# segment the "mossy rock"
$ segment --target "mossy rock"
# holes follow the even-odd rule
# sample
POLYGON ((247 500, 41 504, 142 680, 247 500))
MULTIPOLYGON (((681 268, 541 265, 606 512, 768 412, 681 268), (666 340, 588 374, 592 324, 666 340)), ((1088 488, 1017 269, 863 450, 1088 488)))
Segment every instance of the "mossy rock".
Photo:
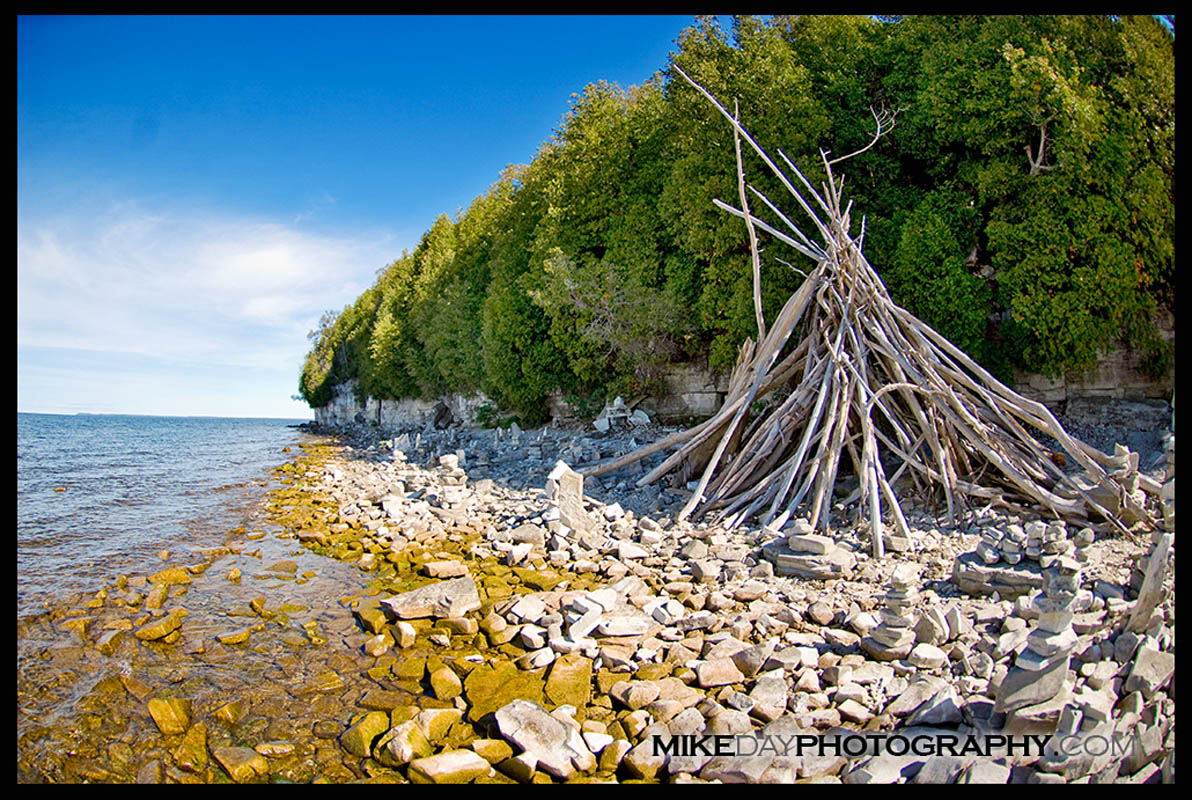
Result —
POLYGON ((383 655, 378 657, 373 667, 367 670, 368 676, 377 682, 391 674, 391 668, 396 662, 396 657, 391 655, 383 655))
POLYGON ((487 760, 491 764, 495 765, 514 755, 512 747, 502 739, 486 739, 476 738, 470 744, 471 749, 487 760))
POLYGON ((357 608, 353 613, 367 632, 375 634, 379 634, 383 632, 387 623, 386 617, 382 610, 377 606, 357 608))
POLYGON ((349 753, 359 757, 368 757, 371 752, 373 742, 385 733, 389 728, 389 715, 382 711, 373 711, 366 714, 346 731, 341 737, 340 742, 349 753))
POLYGON ((403 723, 414 719, 420 710, 415 706, 411 705, 406 705, 394 708, 390 715, 391 726, 395 727, 403 723))
POLYGON ((461 720, 452 725, 447 734, 444 741, 448 748, 453 748, 470 747, 472 743, 478 738, 478 734, 473 726, 467 722, 461 720))
POLYGON ((429 679, 436 698, 446 700, 459 696, 462 692, 462 684, 456 672, 448 666, 444 665, 431 672, 429 679))
POLYGON ((603 669, 596 672, 596 678, 597 690, 600 695, 608 695, 613 685, 626 677, 624 673, 616 673, 603 669))
POLYGON ((537 591, 549 591, 564 579, 554 571, 542 570, 533 570, 514 567, 513 572, 523 584, 537 591))
POLYGON ((181 624, 184 613, 178 609, 160 618, 143 625, 134 632, 136 638, 147 641, 164 639, 180 629, 181 624))
POLYGON ((181 769, 194 773, 202 773, 207 767, 208 761, 207 738, 207 729, 205 724, 200 722, 192 726, 186 733, 182 741, 174 752, 175 761, 181 769))
POLYGON ((238 632, 217 635, 218 640, 225 645, 234 645, 247 643, 250 638, 250 631, 246 629, 238 632))
POLYGON ((671 665, 665 664, 654 664, 649 663, 639 665, 635 675, 635 679, 647 681, 656 681, 671 676, 672 670, 671 665))
POLYGON ((412 656, 413 657, 395 660, 391 669, 393 676, 399 680, 404 680, 421 681, 425 675, 426 669, 426 659, 422 657, 412 656))
POLYGON ((506 705, 516 699, 522 699, 542 704, 544 699, 544 670, 523 671, 510 661, 499 661, 493 664, 482 665, 472 670, 464 681, 464 696, 470 707, 469 718, 474 722, 506 705))
POLYGON ((545 698, 551 706, 572 705, 581 713, 591 700, 592 690, 592 664, 591 660, 577 653, 562 655, 551 664, 544 686, 545 698))
POLYGON ((269 775, 269 765, 265 758, 249 747, 221 747, 215 749, 212 754, 220 765, 236 783, 243 783, 254 782, 269 775))
POLYGON ((215 717, 229 726, 233 726, 239 723, 247 714, 249 710, 249 706, 248 702, 238 699, 225 704, 214 712, 215 717))

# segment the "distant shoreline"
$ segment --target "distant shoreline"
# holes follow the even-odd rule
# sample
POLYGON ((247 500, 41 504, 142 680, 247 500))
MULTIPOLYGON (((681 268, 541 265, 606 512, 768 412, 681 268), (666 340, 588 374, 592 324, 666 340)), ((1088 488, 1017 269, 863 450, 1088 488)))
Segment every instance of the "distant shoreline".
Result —
POLYGON ((313 418, 309 419, 292 417, 254 416, 238 416, 181 414, 146 414, 115 412, 40 412, 18 411, 17 415, 75 417, 128 417, 174 419, 215 419, 274 420, 298 423, 314 422, 313 418))

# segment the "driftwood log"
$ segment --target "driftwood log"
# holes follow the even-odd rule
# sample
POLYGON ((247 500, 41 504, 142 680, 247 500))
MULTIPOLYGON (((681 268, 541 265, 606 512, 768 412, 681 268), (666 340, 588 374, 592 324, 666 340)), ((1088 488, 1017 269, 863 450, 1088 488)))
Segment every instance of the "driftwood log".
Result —
POLYGON ((829 533, 836 478, 846 459, 859 483, 844 504, 859 502, 872 532, 874 553, 881 556, 883 515, 904 536, 910 533, 894 486, 941 496, 950 525, 965 506, 1000 507, 1020 512, 1035 511, 1082 526, 1100 518, 1125 531, 1120 515, 1149 527, 1155 524, 1137 489, 1157 496, 1159 485, 1138 475, 1136 454, 1108 455, 1068 435, 1047 407, 1011 391, 934 329, 894 303, 863 253, 864 219, 856 239, 851 234, 851 203, 842 206, 843 179, 835 178, 832 166, 873 146, 894 120, 875 113, 877 132, 867 148, 831 161, 821 152, 827 179, 818 191, 781 151, 781 169, 714 97, 684 75, 732 124, 736 149, 741 209, 714 199, 716 206, 745 219, 751 247, 758 340, 744 342, 721 410, 705 422, 585 472, 589 477, 611 472, 665 449, 678 448, 637 483, 642 487, 669 475, 680 485, 700 476, 678 519, 714 511, 731 527, 753 517, 780 529, 803 504, 812 526, 829 533), (813 260, 815 266, 768 327, 761 314, 758 229, 813 260), (788 229, 783 232, 750 212, 739 139, 745 139, 815 225, 818 242, 803 233, 770 200, 751 186, 747 189, 788 229), (1036 438, 1039 433, 1051 437, 1084 474, 1067 475, 1057 464, 1061 459, 1036 438))

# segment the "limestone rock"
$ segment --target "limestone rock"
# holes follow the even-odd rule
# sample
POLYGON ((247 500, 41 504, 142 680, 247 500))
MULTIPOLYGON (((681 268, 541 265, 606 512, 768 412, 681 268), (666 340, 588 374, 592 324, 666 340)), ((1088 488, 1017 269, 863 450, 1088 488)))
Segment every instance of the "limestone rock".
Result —
POLYGON ((389 729, 389 716, 382 711, 374 711, 368 713, 345 732, 341 738, 341 743, 348 752, 358 757, 366 757, 370 755, 373 742, 389 729))
POLYGON ((212 754, 215 759, 234 781, 238 783, 247 783, 261 777, 268 776, 270 770, 266 759, 250 747, 220 747, 213 750, 212 754))
POLYGON ((535 758, 539 767, 557 778, 565 780, 575 775, 578 770, 593 769, 596 764, 595 756, 589 751, 579 732, 549 714, 538 704, 522 700, 515 700, 496 712, 496 720, 501 736, 535 758))
POLYGON ((982 596, 996 593, 1003 598, 1013 598, 1030 593, 1033 589, 1041 589, 1043 584, 1043 576, 1038 564, 1026 561, 1010 566, 1006 565, 988 566, 976 553, 965 553, 954 562, 952 581, 961 591, 971 595, 982 596))
POLYGON ((697 681, 702 688, 707 688, 739 683, 746 679, 731 658, 717 658, 699 664, 696 668, 697 681))
POLYGON ((1065 686, 1068 668, 1068 658, 1062 658, 1041 671, 1026 670, 1016 668, 1010 670, 999 687, 995 711, 1006 712, 1027 706, 1037 705, 1057 695, 1065 686))
POLYGON ((462 684, 456 672, 450 666, 442 666, 432 672, 429 679, 436 698, 446 700, 459 696, 462 692, 462 684))
POLYGON ((134 631, 135 638, 146 641, 159 640, 180 629, 183 615, 181 611, 175 610, 158 619, 149 622, 134 631))
POLYGON ((404 620, 431 617, 439 618, 454 617, 461 617, 480 608, 481 604, 475 583, 471 577, 462 577, 432 584, 394 596, 381 602, 399 619, 404 620))
POLYGON ((1175 654, 1162 652, 1149 646, 1144 646, 1139 649, 1132 669, 1126 681, 1124 688, 1126 692, 1140 691, 1145 699, 1149 699, 1175 674, 1175 654))
POLYGON ((592 661, 578 653, 572 653, 560 657, 553 662, 544 685, 544 693, 548 702, 555 705, 570 705, 580 709, 586 707, 591 698, 592 661))
POLYGON ((206 769, 208 762, 207 739, 207 729, 205 723, 195 723, 187 732, 182 741, 174 752, 175 761, 181 769, 194 773, 201 773, 206 769))
POLYGON ((412 783, 424 784, 458 784, 469 783, 489 775, 492 769, 488 761, 473 751, 460 749, 446 751, 436 755, 411 761, 407 772, 412 783))
POLYGON ((409 720, 394 727, 381 737, 377 744, 378 760, 389 766, 400 766, 431 755, 434 749, 417 721, 409 720))
POLYGON ((190 724, 191 700, 184 698, 155 698, 148 701, 148 710, 155 723, 161 732, 166 735, 180 734, 186 731, 190 724))
POLYGON ((923 669, 938 669, 948 663, 947 655, 940 648, 924 643, 919 643, 911 651, 907 659, 914 665, 923 669))

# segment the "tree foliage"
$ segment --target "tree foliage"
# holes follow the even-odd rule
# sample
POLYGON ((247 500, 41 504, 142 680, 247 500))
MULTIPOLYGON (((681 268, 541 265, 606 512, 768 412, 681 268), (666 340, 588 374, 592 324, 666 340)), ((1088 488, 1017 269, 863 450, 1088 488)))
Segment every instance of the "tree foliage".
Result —
MULTIPOLYGON (((1099 352, 1125 341, 1145 352, 1156 371, 1166 370, 1173 354, 1153 325, 1157 308, 1174 306, 1174 29, 1149 16, 913 17, 776 16, 735 18, 729 31, 714 18, 700 18, 679 37, 669 63, 643 85, 626 89, 599 81, 573 96, 568 112, 529 166, 509 167, 486 193, 453 218, 439 216, 414 250, 380 271, 376 284, 340 313, 323 316, 303 368, 299 391, 315 407, 328 401, 334 386, 355 378, 359 392, 384 399, 480 389, 525 420, 542 419, 551 391, 599 395, 648 391, 666 364, 706 354, 714 368, 728 369, 743 339, 757 335, 748 241, 743 224, 713 207, 712 198, 739 204, 731 130, 674 71, 678 67, 732 106, 765 149, 786 154, 814 182, 824 179, 819 151, 840 155, 865 146, 873 136, 873 113, 892 115, 896 129, 842 167, 855 208, 866 215, 865 250, 898 301, 1004 377, 1014 366, 1052 373, 1090 368, 1099 352)), ((771 258, 762 233, 762 308, 770 320, 800 282, 807 266, 771 258)), ((761 194, 779 203, 786 193, 747 151, 744 170, 761 194)), ((750 195, 751 209, 777 222, 761 198, 750 195)))

